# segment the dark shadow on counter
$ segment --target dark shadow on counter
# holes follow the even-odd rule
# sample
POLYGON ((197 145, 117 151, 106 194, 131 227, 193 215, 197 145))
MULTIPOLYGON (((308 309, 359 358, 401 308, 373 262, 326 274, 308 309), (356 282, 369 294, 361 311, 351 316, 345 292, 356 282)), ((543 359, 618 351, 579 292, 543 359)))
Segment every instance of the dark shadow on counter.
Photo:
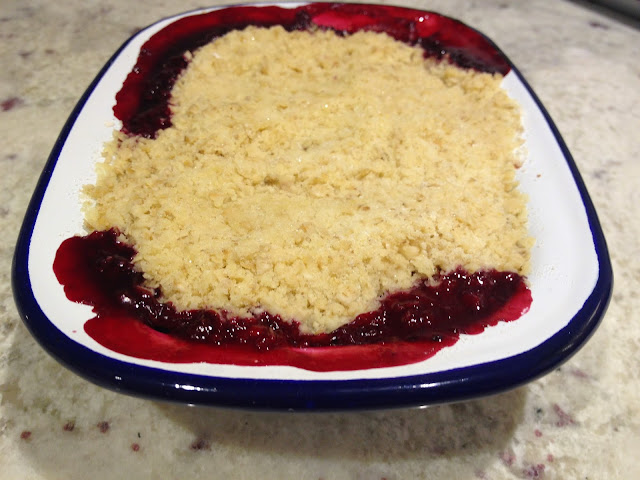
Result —
POLYGON ((569 0, 570 2, 586 9, 590 10, 631 27, 640 29, 640 3, 636 0, 569 0))
POLYGON ((248 451, 258 451, 283 458, 295 454, 297 458, 304 456, 315 459, 363 462, 374 461, 392 463, 398 461, 417 459, 426 464, 433 458, 446 458, 454 460, 457 456, 484 452, 498 454, 508 447, 517 426, 523 421, 527 392, 526 387, 489 397, 460 403, 421 408, 342 413, 261 413, 201 407, 187 407, 170 404, 159 405, 159 410, 170 419, 192 431, 195 443, 192 448, 200 446, 215 448, 215 444, 232 444, 248 451))

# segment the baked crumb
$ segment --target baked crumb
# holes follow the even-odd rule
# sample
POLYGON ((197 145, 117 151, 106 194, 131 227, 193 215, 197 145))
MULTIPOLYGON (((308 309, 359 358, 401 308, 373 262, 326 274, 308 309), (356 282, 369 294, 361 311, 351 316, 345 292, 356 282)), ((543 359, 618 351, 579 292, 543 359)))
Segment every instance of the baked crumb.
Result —
POLYGON ((346 323, 360 313, 375 309, 384 293, 411 287, 418 280, 461 267, 470 272, 488 268, 527 274, 532 241, 527 234, 526 198, 517 188, 514 165, 521 164, 516 152, 521 143, 520 109, 500 86, 501 76, 461 69, 448 63, 425 60, 421 49, 399 42, 384 34, 365 32, 343 37, 329 31, 287 32, 282 27, 262 28, 251 27, 225 35, 189 55, 190 64, 172 90, 172 125, 152 139, 116 133, 105 149, 96 184, 87 187, 86 223, 90 230, 106 230, 116 225, 139 252, 135 260, 150 287, 161 286, 164 298, 182 309, 215 308, 245 317, 263 310, 300 322, 302 332, 328 332, 346 323))

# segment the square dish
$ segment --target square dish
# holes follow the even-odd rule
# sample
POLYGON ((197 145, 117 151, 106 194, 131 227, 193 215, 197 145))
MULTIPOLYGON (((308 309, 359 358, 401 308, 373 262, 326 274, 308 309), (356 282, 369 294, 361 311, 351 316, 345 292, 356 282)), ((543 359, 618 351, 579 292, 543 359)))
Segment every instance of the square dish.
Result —
POLYGON ((163 20, 136 34, 111 58, 81 99, 57 141, 30 204, 16 248, 13 275, 15 299, 23 319, 35 338, 60 362, 97 384, 128 393, 183 402, 248 408, 314 410, 373 408, 425 405, 460 400, 509 389, 540 376, 569 358, 592 334, 604 314, 612 289, 612 274, 606 246, 595 212, 573 160, 550 118, 518 71, 490 41, 465 25, 430 12, 369 5, 314 4, 259 5, 194 11, 163 20), (507 67, 502 87, 522 106, 527 159, 517 173, 521 188, 529 197, 530 230, 537 243, 532 251, 532 271, 527 277, 533 300, 529 311, 515 322, 501 323, 477 335, 463 335, 458 342, 424 361, 401 366, 341 371, 315 371, 287 366, 248 366, 200 362, 180 363, 143 359, 113 351, 96 342, 83 328, 92 315, 91 307, 69 301, 52 268, 57 251, 64 239, 84 233, 80 194, 82 186, 95 180, 94 167, 117 122, 112 110, 114 99, 136 62, 141 48, 151 37, 179 20, 206 13, 222 23, 244 21, 228 25, 235 29, 248 23, 264 24, 266 12, 280 12, 312 12, 311 21, 317 25, 347 31, 360 28, 379 30, 402 27, 436 43, 443 38, 456 40, 455 48, 480 62, 484 53, 465 43, 467 38, 481 38, 491 47, 490 54, 507 67))

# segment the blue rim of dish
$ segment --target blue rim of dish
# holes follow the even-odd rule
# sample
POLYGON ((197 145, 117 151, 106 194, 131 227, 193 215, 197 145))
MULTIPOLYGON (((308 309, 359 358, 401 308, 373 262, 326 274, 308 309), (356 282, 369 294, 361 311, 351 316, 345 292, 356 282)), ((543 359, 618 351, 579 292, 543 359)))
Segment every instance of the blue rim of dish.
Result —
MULTIPOLYGON (((42 201, 61 151, 76 120, 98 83, 120 54, 138 34, 165 20, 204 11, 199 9, 160 20, 130 37, 106 63, 81 97, 64 126, 45 165, 29 204, 17 241, 12 264, 12 283, 14 299, 24 323, 30 332, 46 351, 69 369, 97 385, 123 393, 153 399, 184 403, 249 409, 303 411, 343 411, 432 405, 467 400, 513 389, 542 376, 566 361, 581 348, 596 330, 606 312, 613 290, 613 272, 606 242, 594 207, 574 160, 549 114, 523 76, 499 47, 488 37, 462 22, 458 22, 483 36, 503 57, 525 87, 550 128, 571 172, 585 209, 599 265, 597 282, 581 308, 565 327, 536 347, 520 354, 491 362, 449 370, 412 376, 374 379, 326 380, 287 380, 228 378, 169 371, 130 363, 105 356, 70 339, 47 318, 34 296, 28 269, 31 239, 42 201)), ((229 5, 222 8, 232 8, 242 5, 229 5)))

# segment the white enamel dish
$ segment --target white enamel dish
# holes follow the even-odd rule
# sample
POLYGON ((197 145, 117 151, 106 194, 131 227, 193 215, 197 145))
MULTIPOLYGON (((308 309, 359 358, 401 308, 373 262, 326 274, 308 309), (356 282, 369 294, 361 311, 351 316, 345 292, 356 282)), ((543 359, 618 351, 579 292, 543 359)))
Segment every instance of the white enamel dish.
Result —
MULTIPOLYGON (((179 18, 201 12, 197 11, 163 20, 134 35, 110 60, 84 94, 61 133, 42 174, 25 217, 16 248, 13 267, 14 297, 24 322, 41 345, 60 362, 90 381, 124 393, 188 403, 262 409, 313 410, 342 410, 426 405, 468 399, 510 389, 539 377, 567 360, 589 339, 605 313, 612 290, 612 272, 606 245, 595 211, 573 159, 543 106, 513 64, 502 85, 522 106, 527 156, 524 167, 517 171, 521 189, 529 195, 530 231, 537 241, 532 253, 533 270, 528 277, 533 300, 529 311, 516 321, 498 324, 478 335, 464 336, 453 346, 442 350, 426 361, 404 366, 350 371, 316 372, 288 366, 243 366, 202 363, 168 363, 131 357, 108 350, 86 334, 82 325, 93 316, 90 307, 68 301, 51 268, 58 248, 66 238, 85 234, 79 193, 82 186, 94 180, 94 166, 101 158, 102 144, 110 138, 118 123, 112 112, 115 96, 137 59, 141 46, 155 33, 179 18)), ((293 8, 302 4, 286 4, 281 8, 293 8)))

